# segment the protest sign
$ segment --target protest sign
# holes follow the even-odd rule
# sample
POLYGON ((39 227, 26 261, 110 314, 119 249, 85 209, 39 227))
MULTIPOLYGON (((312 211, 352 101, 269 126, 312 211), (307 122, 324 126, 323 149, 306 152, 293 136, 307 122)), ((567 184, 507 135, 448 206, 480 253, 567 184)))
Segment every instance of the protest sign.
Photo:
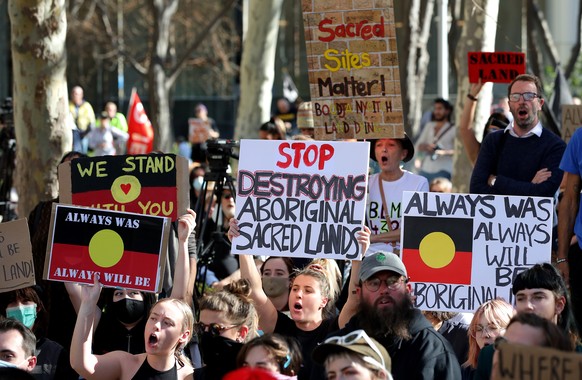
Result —
POLYGON ((27 220, 23 218, 13 221, 0 223, 0 261, 1 271, 0 292, 6 292, 35 285, 35 277, 33 261, 32 248, 27 220))
POLYGON ((188 163, 186 158, 170 154, 152 154, 148 155, 107 156, 80 158, 59 165, 60 202, 103 209, 169 217, 173 220, 184 214, 189 206, 188 163))
POLYGON ((516 76, 526 73, 526 67, 525 54, 516 52, 468 52, 468 70, 470 83, 478 83, 480 79, 483 82, 510 83, 516 76))
POLYGON ((360 257, 360 248, 356 239, 357 233, 362 227, 365 213, 369 148, 369 142, 272 141, 268 140, 241 140, 236 202, 236 216, 241 235, 233 240, 232 253, 277 256, 338 259, 354 259, 360 257))
POLYGON ((162 287, 161 277, 165 266, 170 226, 169 218, 64 205, 55 203, 52 210, 48 245, 43 278, 57 281, 87 283, 92 284, 94 275, 99 274, 100 281, 104 286, 121 287, 152 292, 160 292, 162 287))
POLYGON ((569 142, 576 129, 582 126, 582 105, 561 105, 562 113, 562 120, 561 131, 563 140, 567 143, 569 142))
POLYGON ((334 0, 325 0, 319 1, 303 0, 302 4, 311 99, 313 104, 314 130, 316 140, 333 140, 343 138, 359 139, 388 138, 400 138, 404 136, 402 103, 393 6, 392 1, 384 2, 366 2, 366 9, 359 9, 358 5, 363 6, 364 2, 347 2, 339 3, 334 0))
POLYGON ((203 143, 207 141, 209 137, 210 126, 209 122, 199 118, 188 118, 189 132, 189 141, 192 143, 203 143))
POLYGON ((403 210, 402 237, 402 258, 412 283, 416 306, 423 310, 472 312, 483 302, 500 296, 513 304, 511 288, 514 277, 537 263, 550 261, 554 205, 552 198, 535 197, 409 192, 404 192, 402 204, 403 210))
POLYGON ((506 343, 497 344, 496 354, 497 358, 494 361, 491 379, 499 380, 528 379, 577 380, 582 379, 582 355, 576 352, 566 352, 544 347, 528 346, 506 343))

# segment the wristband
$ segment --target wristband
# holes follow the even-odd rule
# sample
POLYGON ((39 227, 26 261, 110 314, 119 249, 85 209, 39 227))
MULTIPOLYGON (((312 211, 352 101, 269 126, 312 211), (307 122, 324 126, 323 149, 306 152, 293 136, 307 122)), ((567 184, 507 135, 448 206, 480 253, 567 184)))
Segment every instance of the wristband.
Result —
POLYGON ((568 262, 568 259, 566 258, 559 258, 556 260, 556 264, 559 264, 564 262, 568 262))
POLYGON ((478 99, 478 98, 469 93, 467 94, 467 98, 468 98, 473 101, 477 101, 478 99))

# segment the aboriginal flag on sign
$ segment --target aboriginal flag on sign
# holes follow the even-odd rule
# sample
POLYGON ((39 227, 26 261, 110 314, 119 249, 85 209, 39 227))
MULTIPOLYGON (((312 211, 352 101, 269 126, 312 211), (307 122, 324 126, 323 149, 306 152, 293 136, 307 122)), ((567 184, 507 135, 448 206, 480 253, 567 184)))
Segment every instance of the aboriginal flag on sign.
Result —
POLYGON ((80 207, 67 206, 55 204, 51 224, 52 241, 47 250, 47 261, 45 265, 45 278, 52 280, 93 283, 92 277, 86 274, 96 272, 101 273, 100 282, 108 286, 117 286, 148 291, 156 292, 157 279, 165 259, 169 219, 138 214, 125 213, 80 207))
POLYGON ((456 218, 404 216, 403 244, 402 249, 402 258, 411 281, 417 282, 463 284, 471 285, 473 229, 473 220, 466 218, 456 218))

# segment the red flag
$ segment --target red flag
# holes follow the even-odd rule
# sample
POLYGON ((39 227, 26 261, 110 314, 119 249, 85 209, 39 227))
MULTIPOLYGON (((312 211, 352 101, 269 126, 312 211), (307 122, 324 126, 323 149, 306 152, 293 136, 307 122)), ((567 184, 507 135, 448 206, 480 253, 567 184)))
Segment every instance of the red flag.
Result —
POLYGON ((152 151, 153 147, 153 142, 154 132, 150 121, 143 107, 143 105, 137 93, 134 89, 130 98, 128 120, 128 130, 129 138, 127 142, 127 154, 146 154, 152 151))

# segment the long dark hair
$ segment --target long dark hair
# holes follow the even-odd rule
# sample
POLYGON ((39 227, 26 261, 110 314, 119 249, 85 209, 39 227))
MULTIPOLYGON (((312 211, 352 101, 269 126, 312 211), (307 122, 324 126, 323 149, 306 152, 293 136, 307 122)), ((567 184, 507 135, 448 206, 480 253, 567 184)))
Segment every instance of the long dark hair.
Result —
POLYGON ((0 293, 0 314, 6 318, 6 309, 10 303, 19 301, 22 302, 33 301, 37 306, 37 314, 35 322, 31 329, 37 338, 42 338, 46 336, 48 324, 48 319, 49 317, 41 298, 43 292, 41 287, 37 285, 28 287, 15 290, 4 293, 0 293))

